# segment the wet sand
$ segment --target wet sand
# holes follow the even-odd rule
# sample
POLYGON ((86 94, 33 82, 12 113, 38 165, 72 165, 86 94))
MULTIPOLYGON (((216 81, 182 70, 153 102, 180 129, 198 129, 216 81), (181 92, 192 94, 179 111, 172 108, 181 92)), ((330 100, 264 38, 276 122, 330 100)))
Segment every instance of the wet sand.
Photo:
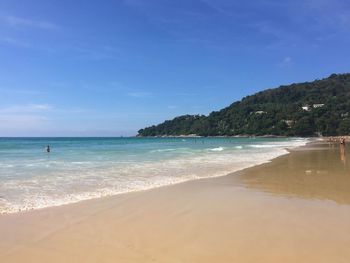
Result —
POLYGON ((297 150, 276 159, 269 163, 220 178, 204 179, 146 191, 87 201, 69 205, 10 215, 0 215, 0 262, 241 262, 285 262, 327 262, 350 263, 350 158, 350 152, 325 144, 320 144, 297 150))

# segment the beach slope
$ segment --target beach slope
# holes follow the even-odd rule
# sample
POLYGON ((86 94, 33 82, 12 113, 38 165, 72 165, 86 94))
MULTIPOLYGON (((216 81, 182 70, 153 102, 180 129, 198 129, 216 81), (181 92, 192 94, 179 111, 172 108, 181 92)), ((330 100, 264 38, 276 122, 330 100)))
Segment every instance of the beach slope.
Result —
POLYGON ((1 262, 199 262, 285 262, 328 262, 346 263, 350 261, 350 171, 345 154, 336 147, 322 145, 296 150, 269 163, 241 171, 224 177, 198 180, 151 190, 86 201, 74 204, 21 213, 0 216, 0 254, 1 262))

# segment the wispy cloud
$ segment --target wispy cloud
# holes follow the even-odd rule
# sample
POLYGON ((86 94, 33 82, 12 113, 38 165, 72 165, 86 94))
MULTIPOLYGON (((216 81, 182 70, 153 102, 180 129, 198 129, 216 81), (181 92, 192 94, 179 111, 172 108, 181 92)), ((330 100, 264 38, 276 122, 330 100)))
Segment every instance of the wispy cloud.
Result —
POLYGON ((45 131, 49 129, 57 129, 57 124, 62 120, 75 119, 90 118, 94 111, 77 107, 69 108, 58 108, 48 104, 32 103, 22 105, 18 104, 10 105, 0 108, 0 136, 10 136, 12 131, 24 135, 28 135, 28 132, 35 131, 45 131))
POLYGON ((9 15, 0 15, 0 20, 5 24, 11 27, 18 28, 22 27, 26 27, 42 29, 51 30, 55 30, 60 28, 61 27, 51 22, 40 20, 36 20, 9 15))
POLYGON ((290 64, 292 61, 291 57, 288 56, 284 58, 282 62, 285 64, 290 64))
POLYGON ((202 3, 209 8, 215 12, 216 12, 221 15, 233 16, 231 15, 233 14, 228 11, 229 9, 219 6, 221 5, 214 4, 216 3, 215 1, 205 0, 198 0, 202 3))
POLYGON ((96 47, 72 47, 72 50, 78 54, 77 57, 78 59, 99 60, 114 60, 119 58, 120 56, 120 51, 121 50, 116 47, 112 46, 100 46, 96 47))
POLYGON ((179 107, 174 105, 170 105, 166 108, 171 109, 178 109, 179 107))
POLYGON ((149 92, 136 91, 134 92, 129 92, 128 91, 127 96, 137 98, 152 98, 153 96, 153 94, 149 92))
POLYGON ((26 114, 31 113, 46 112, 54 108, 51 105, 47 104, 27 104, 25 105, 13 105, 1 108, 0 109, 0 114, 26 114))
POLYGON ((9 45, 23 48, 27 48, 31 47, 31 45, 25 41, 10 37, 0 37, 0 43, 3 43, 9 45))
POLYGON ((13 94, 30 95, 40 95, 48 93, 46 91, 42 91, 30 89, 21 89, 6 87, 0 87, 0 93, 5 94, 13 94))
POLYGON ((49 120, 45 114, 52 109, 52 106, 45 104, 28 104, 24 105, 12 105, 5 107, 0 108, 0 120, 2 133, 6 130, 24 130, 35 129, 47 125, 49 120))
POLYGON ((22 48, 40 51, 52 54, 57 52, 58 51, 54 48, 50 46, 46 46, 40 41, 36 41, 32 39, 32 41, 24 40, 21 38, 7 37, 9 36, 1 37, 0 35, 0 44, 2 45, 6 45, 17 48, 22 48))
POLYGON ((124 0, 124 2, 123 0, 124 4, 131 6, 140 7, 142 7, 146 5, 148 1, 147 2, 143 0, 124 0))
POLYGON ((29 129, 42 127, 43 126, 47 123, 48 119, 46 117, 38 115, 28 114, 0 114, 1 132, 4 132, 5 130, 9 130, 13 131, 16 130, 21 130, 28 131, 29 129))
POLYGON ((293 60, 290 56, 286 56, 286 58, 285 56, 279 64, 280 67, 287 67, 292 65, 293 64, 293 60))

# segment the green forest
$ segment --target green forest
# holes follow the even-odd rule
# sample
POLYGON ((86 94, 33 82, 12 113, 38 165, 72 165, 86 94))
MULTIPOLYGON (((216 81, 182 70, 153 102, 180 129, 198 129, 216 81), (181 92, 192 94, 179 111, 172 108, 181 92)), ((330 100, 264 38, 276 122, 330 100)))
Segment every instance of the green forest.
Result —
POLYGON ((168 120, 160 124, 145 128, 138 131, 138 136, 172 136, 187 135, 210 136, 233 136, 237 135, 258 136, 268 135, 285 136, 319 136, 350 135, 350 74, 333 74, 327 78, 310 82, 300 83, 283 86, 273 89, 269 89, 244 98, 219 111, 213 111, 208 116, 200 115, 186 115, 177 117, 172 120, 168 120))

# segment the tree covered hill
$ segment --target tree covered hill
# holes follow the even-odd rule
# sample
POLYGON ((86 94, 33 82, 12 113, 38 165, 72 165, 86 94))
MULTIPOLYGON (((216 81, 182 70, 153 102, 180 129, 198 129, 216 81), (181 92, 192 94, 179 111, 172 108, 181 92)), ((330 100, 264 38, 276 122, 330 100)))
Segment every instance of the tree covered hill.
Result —
POLYGON ((279 87, 274 89, 269 89, 244 98, 219 111, 214 111, 207 116, 201 115, 186 115, 175 118, 156 125, 139 130, 138 136, 172 136, 196 134, 202 136, 264 135, 299 136, 312 136, 321 134, 325 136, 338 135, 346 135, 350 134, 350 74, 333 74, 325 79, 279 87))

